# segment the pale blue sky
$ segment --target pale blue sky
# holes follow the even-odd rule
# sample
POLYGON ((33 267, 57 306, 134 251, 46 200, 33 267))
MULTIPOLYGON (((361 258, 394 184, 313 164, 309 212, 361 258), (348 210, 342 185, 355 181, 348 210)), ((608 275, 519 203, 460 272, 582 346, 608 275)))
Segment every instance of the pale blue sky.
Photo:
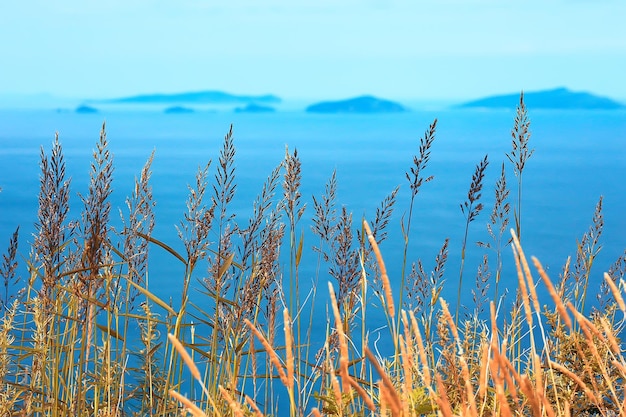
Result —
POLYGON ((2 2, 0 9, 0 95, 48 93, 61 96, 93 98, 156 92, 173 92, 212 89, 244 94, 273 93, 285 98, 340 98, 366 93, 393 99, 466 99, 493 94, 566 86, 572 89, 590 91, 622 100, 626 98, 626 1, 620 0, 335 0, 230 0, 218 1, 184 0, 23 0, 2 2))

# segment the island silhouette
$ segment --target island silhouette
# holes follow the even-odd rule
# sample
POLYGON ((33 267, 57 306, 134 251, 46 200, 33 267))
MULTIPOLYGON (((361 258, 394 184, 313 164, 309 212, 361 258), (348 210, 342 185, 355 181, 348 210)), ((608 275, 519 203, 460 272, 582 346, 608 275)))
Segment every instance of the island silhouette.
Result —
MULTIPOLYGON (((524 101, 527 107, 535 109, 602 109, 607 110, 625 108, 626 106, 609 98, 600 96, 586 92, 575 92, 563 87, 553 89, 531 92, 524 92, 524 101)), ((519 102, 520 97, 520 93, 511 93, 511 94, 491 96, 467 102, 457 106, 463 108, 509 108, 514 109, 519 102)))

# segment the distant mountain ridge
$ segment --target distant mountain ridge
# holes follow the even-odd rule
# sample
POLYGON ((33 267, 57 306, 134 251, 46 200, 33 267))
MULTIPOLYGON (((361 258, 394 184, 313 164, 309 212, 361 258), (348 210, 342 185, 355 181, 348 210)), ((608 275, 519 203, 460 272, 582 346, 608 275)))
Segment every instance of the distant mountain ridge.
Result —
POLYGON ((175 103, 196 104, 206 104, 251 103, 277 103, 282 102, 280 98, 274 95, 237 95, 228 93, 221 91, 199 91, 195 92, 191 92, 167 94, 148 94, 103 100, 98 100, 99 102, 129 104, 171 104, 175 103))
MULTIPOLYGON (((626 108, 625 105, 609 98, 596 95, 586 92, 575 92, 563 87, 554 89, 531 92, 524 92, 524 101, 527 107, 537 109, 615 109, 626 108)), ((488 97, 464 103, 459 106, 465 108, 471 107, 478 108, 515 108, 519 102, 520 93, 513 93, 515 94, 500 95, 488 97)))
POLYGON ((336 101, 325 101, 310 105, 306 109, 307 112, 320 113, 392 113, 403 112, 407 110, 404 106, 392 101, 377 98, 372 96, 367 95, 349 99, 336 101))

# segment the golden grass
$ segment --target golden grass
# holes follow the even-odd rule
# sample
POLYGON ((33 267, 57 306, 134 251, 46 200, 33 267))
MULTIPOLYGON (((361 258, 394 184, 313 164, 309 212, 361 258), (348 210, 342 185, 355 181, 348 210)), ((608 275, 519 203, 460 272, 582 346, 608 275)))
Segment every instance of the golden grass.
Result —
MULTIPOLYGON (((226 135, 212 187, 209 183, 209 164, 199 171, 190 189, 186 213, 178 228, 185 254, 154 237, 149 158, 129 200, 123 230, 117 233, 109 224, 112 160, 103 126, 92 166, 91 179, 79 227, 69 221, 69 185, 60 144, 56 138, 50 158, 43 153, 37 232, 26 267, 28 276, 22 291, 3 301, 4 313, 0 327, 0 415, 105 416, 314 416, 626 416, 626 361, 622 339, 624 328, 623 272, 616 267, 603 275, 605 288, 599 293, 602 309, 584 308, 591 267, 596 254, 602 225, 600 200, 590 229, 581 240, 571 269, 568 261, 560 278, 550 277, 537 257, 527 258, 519 238, 521 227, 521 173, 532 152, 528 147, 529 123, 523 105, 516 117, 513 133, 514 150, 508 155, 519 181, 511 248, 514 270, 501 270, 509 208, 504 166, 496 186, 496 206, 486 227, 494 242, 480 245, 496 252, 496 296, 490 299, 487 258, 477 277, 477 290, 490 311, 462 316, 460 299, 463 269, 459 272, 459 297, 450 304, 440 296, 448 245, 446 241, 430 274, 422 269, 421 261, 407 265, 412 206, 421 186, 434 178, 423 176, 435 135, 436 121, 427 132, 407 178, 411 189, 409 217, 401 225, 405 245, 400 288, 393 288, 380 248, 397 196, 397 188, 383 203, 373 222, 362 219, 353 232, 351 212, 335 210, 335 175, 327 186, 327 196, 314 202, 316 232, 331 249, 317 249, 319 271, 328 263, 329 293, 328 315, 313 314, 313 300, 300 296, 300 263, 311 261, 306 252, 305 234, 298 234, 298 224, 307 209, 300 190, 300 161, 295 151, 271 174, 255 204, 253 216, 244 228, 229 211, 235 188, 233 128, 226 135), (147 288, 147 259, 151 247, 184 266, 181 300, 164 300, 147 288), (379 302, 389 328, 376 331, 394 351, 384 357, 368 330, 367 312, 373 298, 379 302), (311 327, 321 318, 328 321, 323 347, 312 345, 311 327), (508 299, 499 295, 498 282, 515 276, 519 288, 508 299), (280 250, 286 243, 290 266, 281 265, 280 250), (280 173, 284 171, 283 194, 276 197, 280 173), (205 272, 197 292, 193 290, 194 279, 205 272), (540 300, 542 284, 550 297, 540 300), (277 331, 282 308, 283 333, 277 331)), ((475 221, 484 204, 479 202, 487 158, 477 168, 463 213, 466 217, 465 252, 469 222, 475 221)), ((17 285, 17 234, 12 237, 0 273, 7 287, 17 285)))

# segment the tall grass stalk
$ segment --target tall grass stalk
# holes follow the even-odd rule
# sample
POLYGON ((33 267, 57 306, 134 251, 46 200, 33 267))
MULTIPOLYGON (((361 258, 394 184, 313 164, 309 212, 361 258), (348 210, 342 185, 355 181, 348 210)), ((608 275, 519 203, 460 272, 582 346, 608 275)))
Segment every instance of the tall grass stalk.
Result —
POLYGON ((406 268, 408 264, 408 255, 411 226, 413 215, 413 210, 416 198, 423 185, 433 180, 435 176, 424 176, 424 171, 427 167, 430 157, 431 148, 436 136, 437 119, 435 119, 421 138, 418 155, 413 155, 413 164, 410 169, 410 172, 406 172, 405 176, 409 183, 411 192, 411 196, 409 204, 409 208, 406 221, 406 226, 403 218, 401 224, 404 247, 403 248, 403 259, 401 277, 401 285, 399 289, 399 305, 403 305, 403 293, 406 283, 406 268))
POLYGON ((503 237, 508 227, 510 219, 509 220, 510 204, 508 201, 510 191, 507 187, 504 162, 502 164, 500 176, 496 182, 495 187, 495 202, 486 228, 493 242, 478 242, 479 246, 491 249, 496 252, 496 262, 494 300, 498 300, 500 295, 499 290, 499 286, 502 275, 502 269, 503 265, 502 254, 504 244, 503 237))
POLYGON ((463 276, 466 253, 466 248, 469 229, 469 225, 475 220, 484 207, 480 200, 482 193, 483 181, 486 169, 489 163, 487 154, 481 162, 476 166, 467 195, 467 200, 462 204, 460 204, 460 208, 465 218, 465 228, 461 252, 461 259, 457 297, 457 302, 455 314, 455 323, 457 326, 461 307, 461 297, 463 285, 463 276))
POLYGON ((514 216, 516 233, 521 241, 522 223, 522 175, 527 162, 534 152, 534 149, 529 149, 528 145, 531 136, 530 127, 530 121, 524 99, 524 95, 521 91, 519 103, 517 106, 514 126, 511 132, 512 140, 512 151, 506 155, 513 166, 515 175, 517 179, 517 203, 514 210, 514 216))

